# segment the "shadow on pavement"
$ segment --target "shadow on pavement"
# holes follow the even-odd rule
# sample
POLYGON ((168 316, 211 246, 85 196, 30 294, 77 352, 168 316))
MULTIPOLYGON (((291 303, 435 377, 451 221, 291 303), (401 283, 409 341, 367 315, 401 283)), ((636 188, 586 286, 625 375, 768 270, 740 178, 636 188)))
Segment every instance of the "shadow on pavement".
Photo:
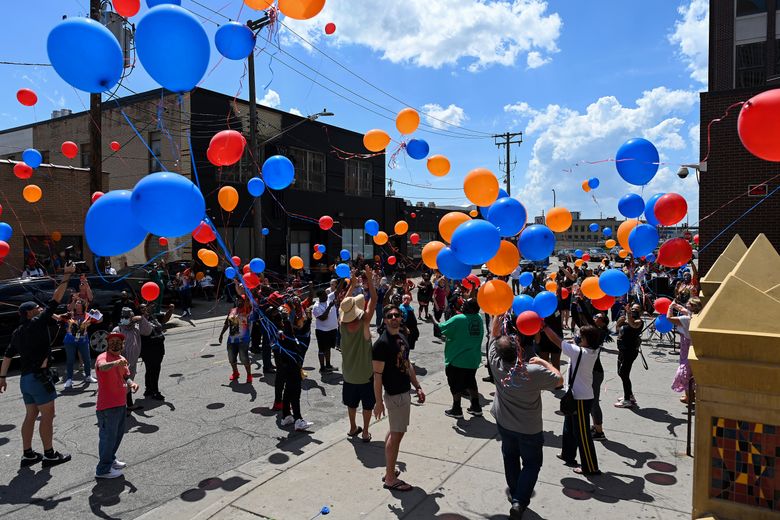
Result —
POLYGON ((126 486, 129 493, 134 493, 138 490, 134 485, 123 477, 113 479, 102 479, 98 480, 92 489, 91 494, 88 500, 91 511, 96 517, 109 520, 119 519, 121 517, 114 517, 102 510, 105 507, 116 506, 121 502, 120 497, 126 486))
POLYGON ((141 422, 136 419, 135 414, 131 414, 126 418, 125 427, 125 433, 133 433, 150 434, 155 433, 160 430, 159 426, 151 424, 141 422))
POLYGON ((631 459, 635 461, 633 465, 625 461, 623 463, 630 467, 637 469, 642 468, 649 460, 656 459, 657 455, 651 452, 639 452, 621 443, 605 439, 600 442, 606 449, 626 459, 631 459))
POLYGON ((676 427, 688 423, 685 418, 676 417, 670 414, 668 411, 656 408, 638 408, 634 407, 629 409, 637 415, 658 423, 667 423, 667 429, 672 436, 677 437, 675 430, 676 427))
POLYGON ((495 424, 488 421, 482 416, 470 416, 466 413, 463 418, 458 418, 452 428, 458 434, 468 437, 482 439, 491 439, 497 436, 498 432, 495 424))
MULTIPOLYGON (((49 468, 43 469, 37 472, 30 468, 20 468, 17 472, 16 476, 5 486, 0 486, 0 504, 8 504, 31 505, 38 506, 47 511, 54 509, 61 503, 71 500, 71 497, 65 497, 57 499, 43 498, 35 498, 34 495, 44 488, 52 478, 52 475, 49 468)), ((19 518, 23 518, 24 514, 20 514, 19 518)))
POLYGON ((592 498, 605 503, 617 503, 622 500, 634 500, 644 502, 655 502, 654 497, 645 492, 645 479, 634 475, 606 472, 598 476, 587 476, 587 481, 572 477, 566 477, 562 479, 563 493, 571 498, 582 500, 592 498), (567 490, 574 491, 574 496, 570 496, 567 490))
POLYGON ((218 477, 205 479, 198 483, 197 488, 188 489, 180 494, 180 498, 187 502, 196 502, 206 497, 208 491, 215 490, 220 488, 227 492, 232 492, 249 482, 249 480, 236 476, 224 480, 218 477))

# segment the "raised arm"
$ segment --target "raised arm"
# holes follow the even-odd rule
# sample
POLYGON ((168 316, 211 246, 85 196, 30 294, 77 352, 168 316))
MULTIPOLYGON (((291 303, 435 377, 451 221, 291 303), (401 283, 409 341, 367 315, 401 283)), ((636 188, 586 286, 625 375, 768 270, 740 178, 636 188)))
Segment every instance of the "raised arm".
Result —
POLYGON ((366 264, 364 271, 366 276, 367 282, 370 298, 365 314, 366 318, 367 317, 369 324, 372 319, 377 305, 377 301, 378 297, 374 284, 373 279, 373 272, 371 268, 366 264))
POLYGON ((549 340, 556 346, 561 349, 562 338, 554 331, 550 328, 545 325, 542 330, 546 335, 549 340))

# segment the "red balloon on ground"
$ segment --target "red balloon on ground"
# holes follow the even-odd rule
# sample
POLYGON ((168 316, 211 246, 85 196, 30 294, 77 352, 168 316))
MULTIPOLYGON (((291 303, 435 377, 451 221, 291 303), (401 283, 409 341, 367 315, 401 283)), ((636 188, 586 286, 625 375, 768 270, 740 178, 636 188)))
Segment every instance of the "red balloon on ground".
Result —
POLYGON ((602 311, 606 311, 610 309, 614 304, 615 300, 616 299, 612 296, 607 295, 603 297, 596 300, 592 300, 591 302, 594 308, 602 311))
POLYGON ((152 301, 157 299, 160 294, 160 288, 156 283, 152 282, 146 282, 141 289, 141 294, 144 299, 148 301, 152 301))
POLYGON ((653 212, 657 220, 664 226, 671 226, 680 222, 685 216, 687 212, 687 203, 683 197, 676 193, 666 193, 656 201, 653 212))
POLYGON ((37 94, 33 90, 25 88, 17 90, 17 99, 22 105, 27 106, 32 106, 36 104, 38 100, 37 94))
POLYGON ((168 243, 168 239, 165 237, 159 237, 158 242, 159 246, 163 247, 167 247, 169 242, 168 243))
POLYGON ((78 153, 78 147, 75 142, 69 141, 64 141, 61 146, 61 151, 64 156, 70 159, 72 159, 76 157, 78 153))
POLYGON ((207 223, 202 221, 195 229, 192 233, 193 239, 199 243, 206 244, 216 239, 216 235, 212 229, 207 223))
POLYGON ((660 247, 657 259, 658 264, 668 267, 680 267, 690 262, 692 255, 692 247, 689 242, 682 238, 675 238, 667 241, 660 247))
POLYGON ((113 0, 113 5, 117 13, 121 16, 127 18, 131 17, 135 15, 139 12, 140 8, 140 0, 113 0))
POLYGON ((419 243, 420 239, 420 237, 418 233, 412 233, 409 237, 410 241, 413 245, 417 245, 419 243))
POLYGON ((523 312, 517 317, 516 324, 519 331, 523 334, 529 336, 535 335, 542 328, 543 320, 536 312, 528 310, 523 312))
POLYGON ((246 143, 246 139, 237 130, 223 130, 214 135, 210 141, 209 148, 216 164, 222 166, 228 166, 237 163, 242 157, 246 143))
POLYGON ((104 193, 100 191, 97 191, 93 193, 91 197, 91 203, 95 203, 100 197, 104 195, 104 193))
POLYGON ((115 152, 120 150, 121 146, 117 141, 112 141, 110 144, 110 146, 111 150, 115 152))
POLYGON ((654 308, 658 313, 662 315, 666 315, 671 304, 672 303, 670 299, 665 297, 659 297, 654 302, 654 308))
POLYGON ((332 228, 334 222, 332 217, 328 216, 329 215, 325 215, 319 218, 319 225, 322 230, 328 230, 332 228))
POLYGON ((33 169, 25 163, 16 163, 14 166, 13 171, 16 177, 20 179, 29 179, 33 173, 33 169))
POLYGON ((8 243, 4 241, 0 241, 0 258, 4 258, 10 251, 10 247, 8 243))
POLYGON ((334 33, 336 29, 336 25, 334 23, 330 22, 326 24, 325 29, 325 34, 330 35, 334 33))
POLYGON ((761 93, 748 100, 742 107, 738 117, 737 128, 740 139, 747 150, 754 155, 767 161, 780 162, 780 147, 776 146, 780 139, 780 89, 773 89, 761 93))
POLYGON ((389 256, 387 259, 387 263, 390 265, 395 265, 396 261, 396 257, 394 256, 389 256))

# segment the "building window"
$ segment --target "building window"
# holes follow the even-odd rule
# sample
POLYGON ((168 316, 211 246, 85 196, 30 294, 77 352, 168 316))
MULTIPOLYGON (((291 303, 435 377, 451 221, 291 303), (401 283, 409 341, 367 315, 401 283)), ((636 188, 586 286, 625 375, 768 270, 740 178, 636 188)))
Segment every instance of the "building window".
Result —
POLYGON ((293 256, 298 256, 304 261, 304 269, 308 270, 310 267, 311 250, 310 241, 310 231, 293 230, 290 233, 290 258, 293 256))
POLYGON ((91 147, 90 143, 82 143, 79 147, 80 152, 81 168, 91 168, 91 147))
POLYGON ((736 16, 739 17, 763 13, 767 12, 767 7, 766 0, 736 0, 736 16))
POLYGON ((360 254, 362 254, 364 258, 373 258, 374 254, 373 244, 369 241, 371 240, 365 232, 363 227, 355 228, 345 228, 342 229, 342 248, 345 249, 351 253, 352 258, 356 258, 360 254))
POLYGON ((359 160, 349 160, 345 162, 345 193, 349 195, 363 196, 368 197, 372 196, 373 166, 370 162, 359 160))
POLYGON ((297 148, 290 147, 288 157, 293 162, 295 169, 295 175, 293 187, 300 190, 315 191, 324 192, 326 188, 325 176, 325 155, 321 153, 297 148))
POLYGON ((736 46, 735 61, 735 88, 750 87, 766 84, 766 42, 757 42, 736 46))
POLYGON ((148 145, 151 151, 148 157, 148 171, 151 172, 161 171, 162 169, 157 159, 161 159, 161 131, 153 131, 149 133, 148 145))

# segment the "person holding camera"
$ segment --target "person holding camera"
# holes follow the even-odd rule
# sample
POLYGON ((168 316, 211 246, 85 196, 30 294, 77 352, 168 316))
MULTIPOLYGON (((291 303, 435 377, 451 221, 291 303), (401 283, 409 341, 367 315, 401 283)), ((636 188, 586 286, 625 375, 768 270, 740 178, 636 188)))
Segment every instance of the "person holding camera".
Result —
POLYGON ((64 276, 45 308, 32 301, 25 302, 19 308, 20 324, 14 331, 0 369, 0 394, 7 389, 6 379, 12 358, 18 354, 21 361, 21 371, 20 386, 26 409, 26 413, 21 430, 23 446, 22 467, 27 467, 43 460, 43 467, 49 467, 68 462, 71 458, 71 454, 63 454, 53 449, 53 422, 55 414, 55 401, 57 394, 54 386, 55 380, 50 368, 51 342, 48 325, 64 296, 70 277, 75 271, 75 266, 71 263, 64 267, 64 276), (44 450, 43 455, 32 450, 32 439, 36 420, 40 417, 39 431, 44 450))
POLYGON ((631 367, 639 354, 643 324, 641 317, 641 306, 635 302, 632 306, 626 305, 624 311, 618 319, 616 326, 618 333, 618 338, 617 342, 618 350, 617 370, 623 386, 623 398, 619 400, 613 405, 618 408, 630 408, 636 406, 636 400, 633 394, 632 385, 630 378, 631 367))

